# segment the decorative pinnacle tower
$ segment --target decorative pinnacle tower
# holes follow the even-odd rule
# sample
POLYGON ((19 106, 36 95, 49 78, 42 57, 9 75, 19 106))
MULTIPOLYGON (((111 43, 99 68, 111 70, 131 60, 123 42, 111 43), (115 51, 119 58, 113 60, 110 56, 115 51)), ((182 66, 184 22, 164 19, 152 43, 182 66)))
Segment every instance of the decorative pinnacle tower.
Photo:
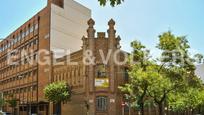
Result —
POLYGON ((87 23, 89 27, 88 26, 87 32, 88 36, 86 37, 90 38, 94 38, 95 36, 95 29, 94 28, 95 22, 92 18, 90 19, 89 20, 87 23))
POLYGON ((116 22, 112 19, 108 22, 109 28, 107 32, 108 32, 108 37, 111 38, 115 38, 116 30, 114 29, 115 23, 116 22))

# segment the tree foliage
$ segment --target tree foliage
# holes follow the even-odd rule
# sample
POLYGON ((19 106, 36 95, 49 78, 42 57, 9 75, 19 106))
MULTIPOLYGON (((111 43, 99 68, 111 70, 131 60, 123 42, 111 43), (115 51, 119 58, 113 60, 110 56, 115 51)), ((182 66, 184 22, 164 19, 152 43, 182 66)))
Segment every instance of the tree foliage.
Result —
POLYGON ((4 106, 5 102, 5 100, 3 98, 1 92, 0 95, 0 109, 4 106))
POLYGON ((15 99, 13 99, 5 101, 8 103, 10 107, 15 108, 17 105, 17 101, 19 100, 15 99))
POLYGON ((69 86, 64 82, 54 82, 56 83, 49 84, 49 85, 45 87, 44 92, 45 96, 48 100, 49 101, 56 103, 60 103, 61 102, 70 100, 71 96, 71 90, 70 86, 69 86))
POLYGON ((128 93, 128 95, 126 95, 127 100, 134 103, 131 104, 131 105, 140 110, 142 115, 144 114, 144 106, 148 104, 152 101, 149 101, 147 98, 146 100, 147 90, 151 82, 151 80, 146 78, 151 77, 151 74, 155 71, 151 71, 152 69, 150 65, 152 65, 151 61, 149 61, 149 51, 144 47, 146 46, 142 45, 139 41, 133 41, 131 44, 132 49, 133 47, 133 51, 130 57, 130 60, 133 60, 137 63, 130 65, 131 71, 129 71, 130 79, 131 79, 129 84, 125 84, 125 86, 119 88, 122 90, 122 91, 128 93))
POLYGON ((204 56, 201 54, 197 54, 193 57, 197 60, 194 61, 197 61, 199 63, 203 63, 203 60, 204 56))
POLYGON ((110 2, 110 5, 113 7, 117 5, 119 5, 123 2, 125 1, 123 0, 98 0, 101 6, 104 6, 108 3, 106 2, 110 2))
POLYGON ((202 60, 203 56, 198 54, 194 57, 190 55, 189 50, 190 46, 185 36, 176 36, 169 31, 159 36, 159 42, 156 47, 161 51, 161 55, 159 59, 151 59, 151 56, 149 56, 149 52, 139 41, 135 41, 131 43, 133 50, 131 54, 131 59, 138 62, 134 63, 130 63, 129 74, 130 78, 130 82, 119 88, 131 99, 131 103, 139 105, 140 108, 142 106, 146 103, 152 102, 156 104, 159 108, 159 114, 164 115, 164 106, 168 106, 174 110, 193 109, 204 103, 203 96, 203 87, 202 82, 195 74, 195 57, 199 58, 199 60, 202 60))
POLYGON ((199 106, 204 104, 204 91, 203 89, 199 89, 190 87, 185 91, 187 92, 179 92, 173 93, 169 95, 168 100, 169 107, 175 111, 180 111, 190 109, 195 109, 199 107, 199 106))

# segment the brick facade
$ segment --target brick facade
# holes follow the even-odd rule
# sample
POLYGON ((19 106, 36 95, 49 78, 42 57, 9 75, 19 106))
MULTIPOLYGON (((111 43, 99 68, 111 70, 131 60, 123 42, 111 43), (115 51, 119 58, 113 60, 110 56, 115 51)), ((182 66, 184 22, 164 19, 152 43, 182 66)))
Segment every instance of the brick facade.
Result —
POLYGON ((113 58, 114 60, 114 55, 113 55, 116 50, 120 51, 115 57, 120 61, 123 57, 120 49, 120 37, 116 37, 114 27, 115 22, 112 20, 109 21, 108 37, 107 38, 104 32, 98 32, 96 37, 95 35, 95 31, 93 27, 94 22, 91 18, 88 22, 89 26, 87 30, 87 37, 82 37, 83 43, 82 48, 83 49, 62 58, 57 59, 57 62, 53 66, 53 82, 62 81, 66 82, 73 87, 73 95, 71 100, 72 101, 62 105, 62 115, 67 115, 68 113, 78 115, 86 115, 87 111, 91 115, 120 115, 122 110, 121 109, 122 97, 118 88, 118 86, 123 84, 125 80, 124 79, 124 69, 123 65, 118 65, 114 63, 113 58), (105 67, 105 76, 102 77, 102 79, 107 79, 109 83, 108 82, 108 86, 100 87, 96 86, 96 81, 99 76, 97 75, 98 71, 97 68, 101 65, 105 67), (107 108, 103 111, 97 111, 96 104, 96 98, 101 96, 107 98, 107 108), (85 61, 87 51, 93 52, 92 56, 95 57, 95 64, 84 64, 84 59, 85 61), (108 54, 110 58, 107 64, 104 64, 102 58, 103 56, 108 57, 108 54), (77 65, 71 65, 69 62, 74 63, 72 62, 77 62, 77 65), (88 103, 89 109, 86 108, 88 103), (67 63, 68 58, 70 61, 67 63))
MULTIPOLYGON (((28 105, 33 105, 33 111, 37 111, 38 107, 37 106, 39 103, 38 98, 42 96, 42 88, 38 87, 41 85, 43 86, 47 84, 47 79, 40 77, 44 72, 41 71, 44 66, 39 66, 37 62, 39 58, 43 57, 45 54, 38 55, 38 51, 43 48, 48 49, 49 47, 49 40, 44 40, 44 36, 49 32, 49 13, 49 7, 46 7, 41 11, 34 16, 28 21, 19 28, 0 43, 1 48, 0 57, 1 62, 0 73, 0 91, 4 93, 4 98, 7 100, 14 98, 18 100, 18 105, 15 111, 18 111, 21 115, 27 113, 28 109, 28 105), (8 63, 8 59, 12 59, 12 62, 16 63, 8 63), (32 60, 32 64, 28 63, 32 60), (7 57, 11 55, 11 58, 7 57)), ((5 111, 11 111, 11 109, 7 104, 4 108, 5 111)))
MULTIPOLYGON (((123 56, 121 52, 116 56, 109 52, 110 51, 115 52, 120 49, 120 36, 116 37, 116 32, 114 28, 115 22, 111 19, 108 24, 109 26, 107 35, 103 32, 98 32, 96 37, 95 35, 94 22, 91 18, 88 22, 87 36, 82 37, 82 44, 74 44, 81 46, 81 49, 63 57, 57 59, 46 64, 38 64, 39 60, 44 61, 47 57, 52 59, 56 58, 52 54, 50 43, 51 41, 50 37, 51 33, 51 6, 54 4, 62 8, 64 7, 64 0, 48 0, 48 5, 24 24, 2 41, 0 43, 0 92, 2 92, 6 100, 17 99, 17 107, 13 110, 20 115, 27 115, 30 113, 36 113, 40 115, 45 115, 52 114, 54 110, 53 108, 53 104, 47 101, 44 96, 43 90, 46 85, 52 82, 61 81, 66 81, 73 89, 73 95, 71 101, 67 103, 62 103, 62 111, 63 115, 85 115, 88 113, 91 115, 120 115, 122 110, 121 109, 122 98, 118 88, 118 86, 124 83, 124 67, 120 65, 115 64, 113 59, 122 60, 123 56), (95 58, 95 64, 87 65, 83 63, 87 50, 92 51, 95 58), (110 54, 110 59, 105 65, 100 54, 105 57, 110 54), (97 104, 96 100, 100 98, 105 99, 104 105, 97 104), (100 78, 98 72, 101 67, 105 70, 100 74, 105 74, 100 78), (71 65, 67 61, 68 57, 71 62, 78 62, 78 65, 71 65), (100 82, 105 80, 106 82, 105 86, 100 86, 100 82), (49 54, 41 53, 41 50, 46 50, 49 54), (66 65, 60 65, 59 62, 66 62, 66 65), (8 59, 14 63, 8 63, 8 59), (7 57, 11 55, 11 58, 7 57), (30 63, 31 60, 34 63, 30 63)), ((4 111, 12 112, 12 109, 8 104, 3 107, 4 111)))

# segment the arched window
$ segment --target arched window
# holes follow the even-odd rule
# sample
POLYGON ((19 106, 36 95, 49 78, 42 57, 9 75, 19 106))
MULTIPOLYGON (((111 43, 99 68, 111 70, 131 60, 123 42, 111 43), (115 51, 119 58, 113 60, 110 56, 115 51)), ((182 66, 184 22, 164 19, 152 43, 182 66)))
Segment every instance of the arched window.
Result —
POLYGON ((102 112, 103 112, 107 111, 108 101, 107 97, 103 96, 100 96, 96 98, 96 110, 102 112))
POLYGON ((106 70, 106 66, 102 64, 98 64, 96 70, 97 70, 96 73, 96 77, 99 78, 106 78, 107 76, 106 70))

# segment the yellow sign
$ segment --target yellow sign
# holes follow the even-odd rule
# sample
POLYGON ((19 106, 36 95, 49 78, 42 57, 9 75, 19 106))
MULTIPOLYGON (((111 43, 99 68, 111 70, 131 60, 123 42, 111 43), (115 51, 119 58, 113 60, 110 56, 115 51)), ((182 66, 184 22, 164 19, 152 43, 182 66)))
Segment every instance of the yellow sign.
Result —
POLYGON ((105 88, 109 87, 109 79, 107 78, 95 78, 95 87, 101 88, 105 88))

